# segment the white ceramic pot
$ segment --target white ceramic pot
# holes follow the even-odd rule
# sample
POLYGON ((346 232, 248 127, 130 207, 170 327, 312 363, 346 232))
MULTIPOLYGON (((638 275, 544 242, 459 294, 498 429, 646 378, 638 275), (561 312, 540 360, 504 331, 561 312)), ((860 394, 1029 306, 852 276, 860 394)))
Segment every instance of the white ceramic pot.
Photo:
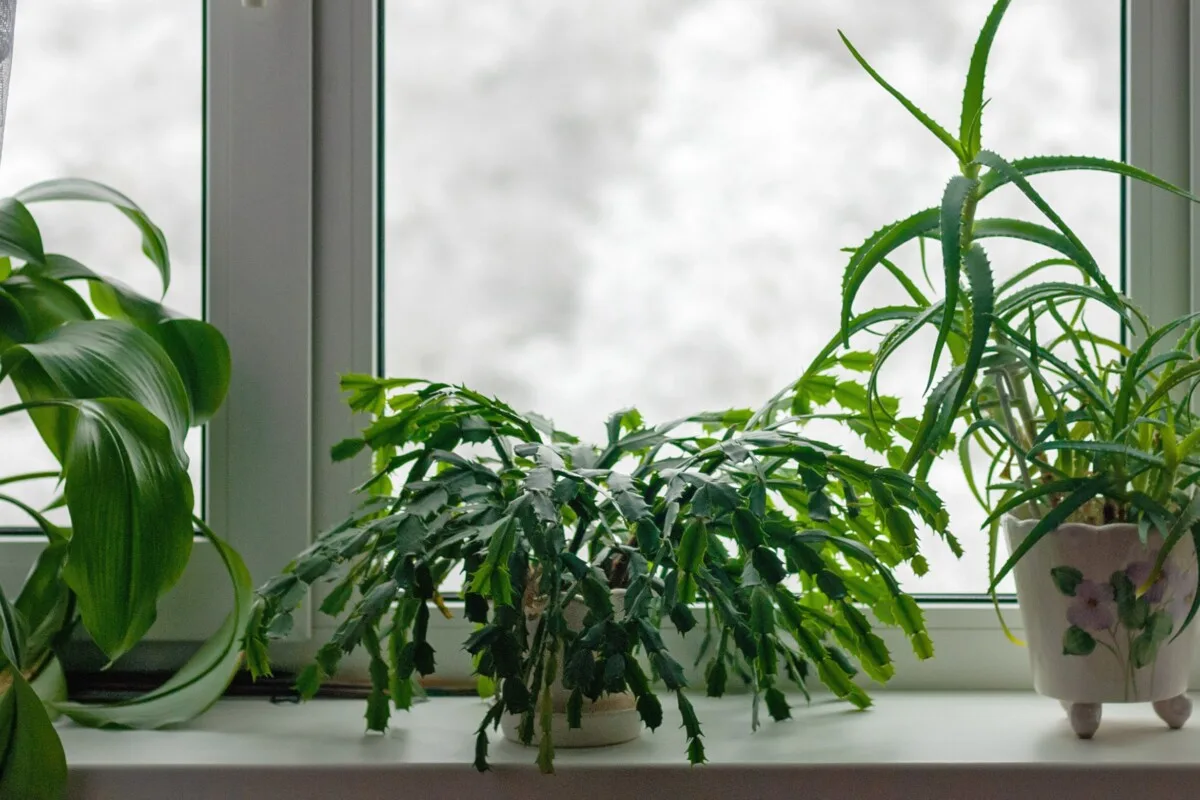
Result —
MULTIPOLYGON (((1197 559, 1189 536, 1170 551, 1160 579, 1139 599, 1134 590, 1147 579, 1164 540, 1157 531, 1150 531, 1144 544, 1135 524, 1094 525, 1067 523, 1042 538, 1013 568, 1035 687, 1040 694, 1063 701, 1079 734, 1090 736, 1099 722, 1099 704, 1111 702, 1153 702, 1158 713, 1174 727, 1181 726, 1191 708, 1185 696, 1199 619, 1175 639, 1197 590, 1197 559)), ((1021 545, 1037 521, 1008 516, 1003 522, 1011 550, 1021 545)))
MULTIPOLYGON (((640 716, 636 709, 636 699, 630 691, 603 695, 595 702, 584 700, 580 728, 569 728, 566 710, 571 691, 565 688, 559 679, 551 690, 553 713, 551 731, 555 748, 580 748, 612 745, 630 741, 640 736, 642 727, 640 716)), ((588 609, 584 602, 576 597, 566 608, 564 616, 569 628, 576 632, 581 631, 588 609)), ((501 720, 502 734, 510 741, 519 742, 520 715, 506 713, 501 720)), ((526 619, 527 629, 531 638, 536 630, 539 617, 533 616, 526 619)), ((613 599, 619 611, 623 604, 624 589, 613 590, 613 599)), ((536 746, 540 739, 540 731, 536 729, 531 744, 536 746)))

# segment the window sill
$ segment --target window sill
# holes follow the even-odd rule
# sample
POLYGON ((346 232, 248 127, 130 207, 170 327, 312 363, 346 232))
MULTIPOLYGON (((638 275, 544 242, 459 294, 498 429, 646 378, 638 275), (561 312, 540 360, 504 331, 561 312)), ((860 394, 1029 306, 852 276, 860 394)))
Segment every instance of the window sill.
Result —
POLYGON ((800 786, 808 796, 826 798, 1041 798, 1140 796, 1189 797, 1200 780, 1200 723, 1175 733, 1164 728, 1148 705, 1109 705, 1096 740, 1083 742, 1073 736, 1057 703, 1025 692, 879 692, 875 709, 858 714, 842 704, 822 701, 796 708, 791 722, 765 724, 752 736, 748 696, 694 700, 706 731, 707 766, 692 769, 684 761, 684 741, 672 703, 660 730, 629 744, 594 750, 558 750, 556 778, 540 776, 532 764, 537 753, 492 736, 493 773, 481 776, 471 768, 475 730, 483 714, 479 699, 439 697, 393 717, 393 729, 385 736, 363 734, 363 701, 321 700, 303 705, 273 705, 264 700, 225 700, 188 728, 155 732, 108 732, 61 726, 71 772, 71 798, 290 798, 460 798, 480 795, 529 798, 619 797, 635 785, 639 796, 739 798, 793 797, 800 786))

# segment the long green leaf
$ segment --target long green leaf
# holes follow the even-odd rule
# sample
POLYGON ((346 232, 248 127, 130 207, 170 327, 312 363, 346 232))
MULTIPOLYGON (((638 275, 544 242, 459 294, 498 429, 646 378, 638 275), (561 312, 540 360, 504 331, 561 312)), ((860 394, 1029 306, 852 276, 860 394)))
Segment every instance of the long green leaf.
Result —
POLYGON ((1139 410, 1136 416, 1147 416, 1151 414, 1157 402, 1167 396, 1174 388, 1188 381, 1200 380, 1200 360, 1196 360, 1182 367, 1178 370, 1164 377, 1145 400, 1139 410))
POLYGON ((1115 456, 1132 459, 1156 466, 1165 466, 1165 461, 1158 455, 1140 450, 1117 442, 1099 441, 1086 441, 1054 440, 1039 443, 1030 449, 1029 456, 1034 457, 1043 453, 1053 451, 1060 451, 1079 452, 1098 457, 1115 456))
POLYGON ((1119 297, 1100 272, 1092 256, 1065 235, 1041 225, 1023 220, 1003 218, 992 218, 976 221, 973 230, 973 237, 977 239, 998 237, 1019 239, 1042 245, 1064 255, 1075 263, 1094 281, 1099 274, 1101 290, 1109 297, 1110 304, 1121 304, 1119 297))
POLYGON ((968 158, 973 158, 981 149, 982 112, 984 104, 983 96, 986 70, 989 55, 997 31, 1010 0, 997 0, 990 13, 977 39, 972 55, 964 91, 960 122, 960 143, 968 158))
MULTIPOLYGON (((1028 310, 1031 305, 1061 301, 1089 300, 1103 304, 1121 316, 1123 322, 1131 325, 1136 317, 1141 322, 1140 312, 1130 303, 1121 298, 1115 301, 1102 291, 1088 285, 1051 281, 1047 281, 1013 291, 1003 297, 995 310, 998 315, 1011 319, 1022 312, 1028 310)), ((1071 332, 1078 332, 1071 328, 1071 332)))
POLYGON ((53 523, 39 511, 18 498, 5 494, 0 494, 0 502, 9 504, 19 509, 33 520, 45 536, 52 541, 66 541, 67 533, 53 523))
POLYGON ((250 575, 240 556, 227 544, 205 529, 206 536, 217 549, 230 576, 234 591, 234 607, 219 630, 192 657, 176 674, 160 687, 140 697, 117 703, 99 705, 75 703, 60 703, 54 706, 75 721, 89 726, 149 729, 185 722, 201 714, 218 700, 234 676, 241 662, 243 637, 251 617, 253 602, 253 587, 250 575))
POLYGON ((947 414, 949 418, 956 417, 968 394, 974 386, 974 380, 988 342, 992 328, 994 300, 994 288, 991 268, 984 250, 977 244, 972 244, 964 257, 971 300, 971 334, 966 358, 963 364, 962 374, 957 391, 947 414))
POLYGON ((1036 352, 1037 359, 1051 365, 1069 379, 1071 388, 1086 394, 1089 402, 1089 409, 1099 410, 1111 417, 1113 412, 1111 403, 1088 378, 1077 371, 1051 351, 1038 347, 1029 339, 1000 319, 995 319, 994 324, 1005 336, 1025 351, 1015 348, 996 348, 997 352, 1016 358, 1026 364, 1032 373, 1037 372, 1037 366, 1026 352, 1036 352))
POLYGON ((933 324, 935 319, 940 315, 952 318, 952 311, 948 315, 945 310, 948 306, 941 300, 891 330, 879 344, 876 358, 868 379, 868 413, 873 425, 876 415, 879 377, 885 365, 898 348, 910 339, 926 325, 933 324))
POLYGON ((1169 554, 1177 545, 1182 538, 1190 533, 1192 528, 1200 518, 1200 493, 1193 493, 1192 497, 1185 507, 1181 510, 1174 520, 1170 529, 1162 532, 1164 538, 1153 567, 1144 584, 1136 588, 1139 596, 1145 593, 1158 579, 1169 554))
POLYGON ((1019 560, 1046 535, 1051 532, 1064 522, 1080 507, 1098 495, 1111 480, 1109 476, 1103 475, 1087 479, 1042 518, 1037 523, 1022 542, 1016 547, 1009 558, 993 579, 988 591, 994 592, 997 586, 1008 574, 1019 560))
POLYGON ((872 270, 893 251, 904 244, 938 228, 939 208, 928 208, 901 221, 886 226, 873 234, 855 250, 846 268, 843 278, 842 330, 844 343, 848 344, 853 302, 860 288, 872 270))
MULTIPOLYGON (((1144 170, 1118 161, 1090 156, 1064 155, 1030 157, 1015 160, 1010 164, 1025 177, 1059 171, 1101 171, 1137 180, 1195 202, 1200 202, 1200 198, 1144 170)), ((981 178, 980 195, 984 196, 1010 182, 1012 175, 990 172, 981 178)))
POLYGON ((142 638, 155 619, 157 599, 179 579, 191 553, 193 496, 189 476, 176 456, 168 429, 144 408, 126 399, 76 401, 77 421, 64 461, 65 493, 73 527, 63 578, 76 594, 84 624, 100 648, 114 661, 142 638))
POLYGON ((1091 479, 1087 477, 1069 477, 1045 483, 1040 483, 1031 488, 1003 499, 997 504, 982 525, 986 527, 997 521, 1005 514, 1025 504, 1050 495, 1064 494, 1078 489, 1091 479))
MULTIPOLYGON (((94 315, 87 303, 72 289, 63 282, 33 274, 22 273, 14 275, 3 284, 7 306, 19 308, 18 315, 23 331, 13 339, 24 342, 36 341, 64 323, 93 319, 94 315)), ((11 320, 4 328, 10 334, 17 333, 11 320)))
POLYGON ((1118 295, 1087 248, 1066 223, 1041 196, 1018 169, 994 152, 983 150, 976 156, 975 162, 991 169, 1005 174, 1026 196, 1058 229, 1080 253, 1080 258, 1075 259, 1080 266, 1099 287, 1115 301, 1118 295))
POLYGON ((191 425, 201 425, 208 421, 220 407, 228 390, 231 370, 231 356, 225 339, 218 330, 207 322, 182 317, 155 301, 144 297, 118 281, 102 276, 74 259, 56 254, 47 254, 44 265, 34 269, 33 274, 54 278, 58 280, 86 280, 90 283, 92 300, 98 310, 109 317, 131 323, 151 336, 163 349, 174 365, 184 383, 189 402, 191 425))
POLYGON ((949 414, 949 407, 957 393, 963 378, 963 367, 957 367, 949 372, 927 397, 924 413, 916 435, 904 462, 904 470, 908 471, 932 448, 936 447, 948 431, 953 420, 953 416, 949 414))
POLYGON ((16 200, 28 204, 50 201, 88 201, 105 203, 114 207, 130 220, 142 234, 142 251, 158 269, 162 279, 164 295, 169 287, 171 278, 171 269, 166 239, 159 227, 153 223, 141 208, 129 198, 108 186, 87 179, 68 178, 45 181, 30 186, 17 193, 16 200))
POLYGON ((66 539, 51 542, 39 555, 37 560, 31 569, 14 603, 16 609, 28 623, 29 629, 27 644, 31 662, 37 663, 66 624, 70 606, 70 593, 62 578, 62 570, 67 550, 66 539))
POLYGON ((43 244, 38 227, 32 215, 20 200, 13 198, 0 199, 0 256, 11 256, 30 263, 40 263, 44 258, 43 244))
POLYGON ((966 160, 962 147, 956 139, 947 131, 890 84, 876 71, 869 64, 854 47, 844 33, 839 30, 839 35, 845 45, 862 68, 883 88, 903 105, 910 113, 951 150, 960 161, 966 160))
POLYGON ((1037 262, 1021 270, 1005 280, 998 286, 997 293, 1003 296, 1022 282, 1040 271, 1058 266, 1064 266, 1078 269, 1077 265, 1071 260, 1060 258, 1049 258, 1037 262))
POLYGON ((67 770, 64 750, 42 700, 19 672, 11 669, 6 673, 13 683, 0 699, 0 798, 18 800, 61 800, 66 794, 67 770))
MULTIPOLYGON (((174 365, 160 346, 149 336, 129 323, 113 320, 91 320, 62 326, 40 341, 11 348, 0 359, 5 371, 11 373, 17 388, 24 400, 121 398, 136 402, 165 423, 171 435, 177 457, 182 461, 186 458, 184 442, 189 424, 189 402, 186 389, 174 365)), ((46 408, 33 411, 31 415, 51 450, 61 457, 65 443, 61 409, 46 408)))
POLYGON ((945 187, 940 208, 939 225, 943 258, 944 280, 944 304, 947 311, 943 315, 932 354, 925 392, 932 385, 942 351, 953 324, 954 314, 957 309, 960 278, 963 262, 963 232, 964 214, 977 186, 977 181, 961 176, 953 176, 945 187))

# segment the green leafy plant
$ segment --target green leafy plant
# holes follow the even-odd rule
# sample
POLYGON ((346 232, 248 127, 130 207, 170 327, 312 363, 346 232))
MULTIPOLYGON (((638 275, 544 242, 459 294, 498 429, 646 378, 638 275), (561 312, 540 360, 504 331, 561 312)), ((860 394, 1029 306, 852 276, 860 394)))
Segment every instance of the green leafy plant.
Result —
MULTIPOLYGON (((345 654, 362 645, 371 657, 367 728, 382 731, 393 708, 410 706, 413 675, 433 672, 436 656, 426 634, 433 613, 451 614, 439 587, 456 570, 462 570, 465 614, 477 627, 464 644, 494 697, 478 729, 475 766, 487 770, 488 732, 508 712, 521 715, 520 738, 539 743, 538 765, 551 772, 554 745, 550 732, 550 689, 559 679, 570 690, 569 723, 578 728, 584 702, 612 692, 632 691, 643 723, 654 730, 663 717, 656 681, 675 698, 687 732, 689 761, 705 761, 702 727, 685 692, 686 673, 660 634, 665 623, 686 635, 705 617, 706 691, 722 695, 734 675, 752 691, 755 727, 761 700, 777 721, 791 715, 782 688, 789 682, 807 695, 813 675, 840 697, 861 709, 871 701, 852 679, 858 667, 880 683, 892 677, 893 661, 863 609, 902 629, 921 659, 933 655, 920 610, 894 579, 888 565, 920 559, 913 516, 943 532, 948 521, 940 501, 924 484, 895 469, 873 467, 799 431, 807 417, 771 420, 771 409, 701 414, 651 427, 631 408, 608 417, 604 445, 588 445, 541 418, 460 386, 349 374, 341 381, 352 410, 372 416, 362 435, 334 447, 337 460, 370 450, 376 472, 359 488, 365 500, 358 512, 320 538, 265 587, 249 646, 251 669, 264 674, 266 639, 289 632, 292 611, 315 581, 333 581, 322 611, 343 621, 296 683, 302 697, 311 698, 345 654), (563 613, 574 597, 589 609, 581 631, 570 630, 563 613), (538 620, 530 634, 526 617, 538 620)), ((806 376, 812 403, 829 403, 838 391, 865 399, 865 388, 833 375, 840 362, 825 354, 806 376)), ((843 363, 861 367, 868 354, 853 354, 843 363)))
POLYGON ((927 395, 919 431, 900 466, 923 477, 958 422, 964 425, 957 448, 973 493, 987 510, 992 591, 1029 549, 1062 522, 1137 522, 1144 536, 1153 527, 1166 538, 1141 593, 1156 579, 1169 552, 1185 537, 1200 537, 1200 496, 1192 490, 1200 475, 1200 436, 1191 400, 1200 379, 1197 315, 1185 316, 1156 329, 1111 283, 1085 244, 1033 186, 1034 178, 1051 172, 1095 170, 1142 182, 1196 202, 1195 196, 1131 165, 1090 156, 1037 156, 1010 160, 983 147, 984 81, 990 49, 1010 0, 997 1, 978 37, 967 76, 957 137, 951 134, 877 74, 846 39, 846 46, 866 71, 951 151, 958 165, 938 204, 883 227, 853 250, 844 276, 842 319, 844 341, 864 328, 863 319, 886 317, 892 323, 878 343, 878 358, 868 382, 873 397, 880 371, 913 336, 928 326, 938 333, 929 359, 927 395), (934 241, 941 251, 944 297, 931 301, 911 291, 912 304, 854 315, 854 300, 867 277, 903 245, 934 241), (1044 248, 1046 256, 998 283, 984 247, 991 238, 1018 240, 1044 248), (1006 562, 996 570, 998 523, 1006 512, 1022 512, 1041 520, 1006 562), (982 216, 988 197, 1008 184, 1022 193, 1040 221, 982 216), (1129 347, 1090 331, 1085 309, 1116 315, 1138 346, 1129 347), (972 459, 980 453, 988 464, 985 483, 979 486, 972 459), (1063 270, 1075 273, 1073 281, 1052 277, 1063 270))
POLYGON ((73 179, 38 183, 0 202, 0 383, 11 382, 21 401, 0 408, 0 416, 27 415, 60 466, 50 471, 0 476, 0 502, 20 508, 48 540, 15 601, 0 597, 0 795, 27 798, 60 796, 65 789, 63 753, 42 702, 88 725, 152 727, 192 717, 217 699, 236 670, 250 609, 251 582, 240 557, 192 515, 193 495, 184 443, 188 429, 206 422, 221 405, 229 383, 230 355, 224 338, 212 325, 179 315, 65 255, 47 252, 30 206, 47 201, 88 201, 112 205, 141 231, 143 252, 160 274, 165 294, 171 275, 167 244, 161 230, 128 197, 95 182, 73 179), (145 696, 105 707, 68 703, 56 652, 80 622, 109 660, 117 660, 144 636, 154 621, 157 601, 181 576, 191 551, 196 525, 218 550, 237 588, 235 608, 224 628, 170 682, 145 696), (52 506, 67 508, 70 524, 62 527, 8 491, 13 484, 38 480, 59 480, 62 495, 52 506), (90 303, 78 292, 86 286, 90 303))

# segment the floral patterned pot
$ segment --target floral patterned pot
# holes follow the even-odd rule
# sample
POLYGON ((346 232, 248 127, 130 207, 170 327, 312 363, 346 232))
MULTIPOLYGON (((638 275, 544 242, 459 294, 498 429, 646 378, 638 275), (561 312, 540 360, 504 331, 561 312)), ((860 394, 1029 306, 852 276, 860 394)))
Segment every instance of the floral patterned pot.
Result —
MULTIPOLYGON (((1151 702, 1159 715, 1173 727, 1181 727, 1192 707, 1186 696, 1197 623, 1177 635, 1197 592, 1197 558, 1191 538, 1184 538, 1169 554, 1160 578, 1139 599, 1136 589, 1148 578, 1164 538, 1152 529, 1143 544, 1136 524, 1093 525, 1068 522, 1044 537, 1013 568, 1036 691, 1062 702, 1078 735, 1089 739, 1098 727, 1103 702, 1151 702)), ((1007 516, 1003 523, 1011 550, 1017 548, 1038 521, 1007 516)))
MULTIPOLYGON (((603 695, 593 703, 584 699, 580 728, 569 728, 566 710, 571 692, 559 680, 551 690, 553 710, 551 733, 555 747, 564 748, 581 748, 613 745, 633 740, 641 736, 642 722, 636 708, 636 699, 630 691, 603 695)), ((581 630, 588 611, 587 606, 577 597, 567 605, 564 616, 569 628, 576 632, 581 630)), ((505 713, 501 721, 502 732, 506 739, 519 743, 520 715, 505 713)), ((526 625, 530 638, 535 634, 540 614, 527 614, 526 625)), ((623 605, 624 589, 615 589, 613 593, 614 603, 619 610, 623 605)), ((536 729, 531 745, 537 745, 540 740, 540 730, 536 729)))

